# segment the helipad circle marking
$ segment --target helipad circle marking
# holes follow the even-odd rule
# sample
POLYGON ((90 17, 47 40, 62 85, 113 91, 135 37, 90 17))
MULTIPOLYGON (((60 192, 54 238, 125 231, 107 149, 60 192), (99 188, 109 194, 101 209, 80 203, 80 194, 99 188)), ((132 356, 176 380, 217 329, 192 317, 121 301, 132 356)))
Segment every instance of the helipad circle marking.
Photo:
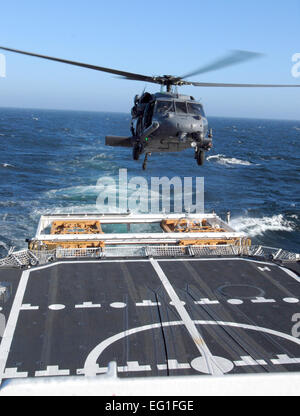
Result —
MULTIPOLYGON (((211 362, 213 365, 219 367, 222 371, 223 373, 227 373, 231 371, 234 367, 234 366, 233 362, 229 360, 222 357, 217 356, 213 356, 211 362)), ((207 361, 205 357, 197 357, 191 361, 191 367, 195 370, 202 373, 207 374, 211 374, 211 373, 207 365, 207 361)))
POLYGON ((299 299, 290 297, 286 298, 284 298, 283 301, 287 303, 298 303, 299 301, 299 299))
POLYGON ((124 308, 128 305, 126 303, 120 302, 114 302, 109 305, 113 308, 124 308))
POLYGON ((227 303, 235 305, 239 305, 244 303, 242 300, 238 299, 231 299, 227 300, 227 303))
POLYGON ((59 304, 51 304, 53 305, 49 305, 48 308, 52 310, 61 310, 65 308, 65 305, 59 304))
POLYGON ((251 299, 255 297, 262 297, 266 294, 265 293, 261 288, 254 285, 244 284, 227 284, 220 286, 217 290, 226 298, 235 298, 235 296, 242 299, 251 299))
MULTIPOLYGON (((114 343, 130 335, 157 328, 177 326, 185 325, 183 321, 171 321, 169 322, 162 322, 146 325, 139 327, 132 328, 114 335, 101 342, 92 349, 85 360, 84 367, 84 372, 85 376, 96 376, 98 367, 97 361, 105 349, 114 343)), ((252 325, 242 323, 218 321, 193 320, 196 325, 216 325, 233 327, 265 333, 283 338, 300 346, 300 339, 296 338, 291 335, 268 328, 252 325)))

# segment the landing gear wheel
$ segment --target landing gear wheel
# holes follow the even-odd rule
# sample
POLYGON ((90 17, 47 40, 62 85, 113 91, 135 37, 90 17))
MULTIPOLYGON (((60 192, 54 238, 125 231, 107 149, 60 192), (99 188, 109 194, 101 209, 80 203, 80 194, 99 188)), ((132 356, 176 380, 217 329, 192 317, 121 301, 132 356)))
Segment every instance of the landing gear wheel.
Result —
POLYGON ((205 158, 205 151, 201 150, 197 150, 196 154, 195 155, 195 159, 197 160, 197 164, 200 166, 202 166, 204 164, 205 158))

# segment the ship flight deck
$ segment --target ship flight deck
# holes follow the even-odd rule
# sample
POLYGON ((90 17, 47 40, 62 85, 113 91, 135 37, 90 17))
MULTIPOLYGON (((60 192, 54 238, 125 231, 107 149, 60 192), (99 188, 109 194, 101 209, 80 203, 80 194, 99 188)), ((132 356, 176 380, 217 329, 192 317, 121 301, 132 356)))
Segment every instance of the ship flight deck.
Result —
POLYGON ((300 311, 300 292, 299 261, 279 261, 247 255, 171 256, 149 254, 144 257, 90 257, 56 258, 47 263, 21 268, 6 266, 0 268, 0 281, 5 290, 0 298, 0 332, 0 375, 3 391, 14 379, 27 380, 39 380, 43 378, 96 377, 107 374, 113 362, 117 377, 122 379, 155 377, 186 376, 204 376, 218 376, 300 372, 300 338, 295 327, 300 311))
POLYGON ((11 298, 1 310, 7 321, 0 348, 2 378, 55 376, 66 375, 94 375, 106 373, 109 362, 116 361, 119 377, 183 375, 192 374, 300 371, 300 339, 292 337, 293 315, 299 312, 300 300, 300 278, 292 271, 272 264, 246 259, 219 259, 175 260, 171 259, 76 261, 67 261, 23 271, 1 270, 0 279, 11 287, 11 298))

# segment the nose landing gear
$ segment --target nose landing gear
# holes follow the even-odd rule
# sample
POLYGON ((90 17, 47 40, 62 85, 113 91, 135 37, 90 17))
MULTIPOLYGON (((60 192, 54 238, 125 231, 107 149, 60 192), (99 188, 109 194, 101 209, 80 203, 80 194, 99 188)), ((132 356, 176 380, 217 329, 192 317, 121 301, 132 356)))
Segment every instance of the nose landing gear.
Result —
POLYGON ((143 164, 143 170, 147 170, 146 169, 148 158, 148 156, 151 156, 151 153, 146 153, 145 156, 143 164))
POLYGON ((195 158, 197 162, 198 165, 202 166, 204 164, 205 158, 205 151, 201 149, 199 149, 197 148, 195 152, 195 158))
POLYGON ((135 140, 135 142, 133 146, 133 150, 132 157, 133 155, 133 160, 139 160, 139 158, 141 154, 143 151, 143 147, 138 137, 136 137, 135 140))
POLYGON ((195 147, 195 158, 197 162, 197 164, 201 166, 204 164, 205 158, 205 151, 207 151, 211 150, 212 146, 212 139, 213 137, 212 130, 211 128, 208 135, 208 139, 206 139, 204 140, 195 147))

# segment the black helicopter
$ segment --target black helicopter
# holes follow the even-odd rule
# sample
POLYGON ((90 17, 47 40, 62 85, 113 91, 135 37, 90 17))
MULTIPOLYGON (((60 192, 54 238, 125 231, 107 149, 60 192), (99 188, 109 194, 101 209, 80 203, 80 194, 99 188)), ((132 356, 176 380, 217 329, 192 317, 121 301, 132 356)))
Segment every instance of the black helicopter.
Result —
POLYGON ((192 147, 195 151, 194 155, 198 165, 203 165, 205 158, 205 152, 210 150, 212 146, 212 130, 208 128, 208 122, 202 104, 192 96, 178 94, 178 86, 190 85, 200 87, 300 87, 300 85, 248 84, 233 84, 197 82, 187 81, 186 78, 216 70, 256 58, 263 54, 245 51, 233 51, 228 55, 194 71, 179 77, 170 75, 156 76, 149 76, 62 59, 4 47, 0 47, 3 50, 18 53, 64 63, 109 73, 118 75, 124 79, 142 81, 161 85, 161 91, 153 94, 145 92, 140 96, 136 95, 134 99, 134 105, 131 111, 132 118, 131 125, 131 136, 127 137, 115 136, 106 136, 106 146, 133 147, 133 159, 138 160, 141 154, 146 153, 142 169, 146 169, 147 157, 153 152, 176 152, 192 147))

